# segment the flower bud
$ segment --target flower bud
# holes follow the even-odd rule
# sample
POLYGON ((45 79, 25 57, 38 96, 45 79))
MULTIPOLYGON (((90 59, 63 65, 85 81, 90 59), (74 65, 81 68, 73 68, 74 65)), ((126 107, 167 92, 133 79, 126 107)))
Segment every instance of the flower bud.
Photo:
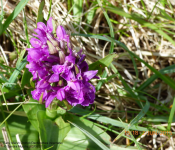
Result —
POLYGON ((53 46, 51 42, 48 40, 47 43, 49 48, 49 52, 50 54, 54 54, 58 53, 57 49, 53 46))
POLYGON ((65 60, 65 55, 63 51, 61 50, 59 50, 59 54, 60 62, 61 65, 64 64, 65 60))
POLYGON ((47 37, 53 45, 53 46, 57 47, 55 46, 58 46, 58 43, 53 36, 49 33, 46 34, 47 37))

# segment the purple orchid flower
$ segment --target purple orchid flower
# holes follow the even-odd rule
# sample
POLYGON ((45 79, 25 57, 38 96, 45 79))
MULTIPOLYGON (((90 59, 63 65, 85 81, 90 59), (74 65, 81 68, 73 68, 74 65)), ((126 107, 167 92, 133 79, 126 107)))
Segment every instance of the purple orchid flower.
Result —
POLYGON ((30 63, 26 66, 32 74, 34 78, 32 79, 36 81, 35 85, 36 89, 31 92, 34 99, 39 100, 42 95, 42 100, 46 108, 50 105, 54 99, 62 100, 66 100, 70 105, 75 106, 79 104, 83 106, 88 106, 94 102, 95 96, 95 88, 89 81, 93 78, 98 78, 96 75, 98 71, 97 70, 93 71, 88 71, 89 67, 85 60, 85 56, 81 50, 77 53, 72 50, 72 44, 71 46, 70 36, 62 26, 58 26, 56 31, 56 35, 52 34, 53 28, 53 24, 52 26, 53 19, 51 18, 47 21, 47 25, 41 22, 37 22, 37 29, 33 30, 37 33, 32 35, 36 38, 31 38, 30 42, 33 48, 27 48, 28 52, 27 61, 30 63))

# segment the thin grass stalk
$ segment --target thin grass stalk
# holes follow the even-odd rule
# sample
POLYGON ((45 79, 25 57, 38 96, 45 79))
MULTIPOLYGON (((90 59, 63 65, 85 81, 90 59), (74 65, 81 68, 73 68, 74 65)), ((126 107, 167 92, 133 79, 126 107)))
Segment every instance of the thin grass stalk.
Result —
POLYGON ((47 17, 47 21, 50 17, 51 11, 52 0, 50 0, 49 12, 47 17))
POLYGON ((29 43, 28 30, 27 31, 28 27, 27 29, 27 24, 25 12, 25 9, 22 10, 23 14, 23 21, 25 32, 27 43, 27 47, 29 47, 30 43, 29 43))
MULTIPOLYGON (((103 10, 102 4, 100 0, 97 0, 97 1, 103 12, 109 26, 110 30, 110 36, 114 38, 114 32, 113 27, 108 15, 104 9, 103 10)), ((109 54, 113 53, 114 47, 114 42, 111 42, 109 54)), ((97 92, 101 87, 103 83, 103 81, 99 81, 96 87, 97 92)), ((107 77, 107 73, 105 69, 102 76, 102 78, 106 78, 107 77)))
POLYGON ((171 124, 174 116, 175 110, 175 99, 174 97, 173 105, 171 109, 170 116, 169 117, 167 130, 168 131, 172 130, 171 129, 171 124))
MULTIPOLYGON (((12 142, 12 137, 10 133, 9 126, 8 128, 7 118, 5 116, 2 103, 1 101, 1 97, 0 100, 0 106, 2 115, 4 120, 3 123, 5 122, 5 126, 7 133, 8 137, 10 141, 9 145, 13 146, 12 147, 11 146, 12 150, 15 150, 12 143, 13 141, 12 142)), ((1 91, 2 91, 2 90, 1 89, 1 91)), ((1 124, 2 124, 2 123, 1 122, 1 124)), ((1 126, 1 125, 0 124, 0 126, 1 126)))

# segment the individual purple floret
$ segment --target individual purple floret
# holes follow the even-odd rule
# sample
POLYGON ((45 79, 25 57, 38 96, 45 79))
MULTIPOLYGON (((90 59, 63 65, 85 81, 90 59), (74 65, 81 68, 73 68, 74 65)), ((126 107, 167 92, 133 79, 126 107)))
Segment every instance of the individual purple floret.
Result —
POLYGON ((88 81, 93 78, 98 78, 96 75, 98 71, 97 70, 93 71, 88 71, 88 65, 85 60, 85 56, 81 50, 76 54, 72 49, 69 35, 62 26, 58 26, 55 34, 53 34, 53 20, 51 17, 47 22, 47 27, 44 23, 40 22, 37 23, 37 29, 33 30, 38 34, 32 34, 37 38, 31 38, 30 42, 33 48, 28 48, 28 54, 27 59, 29 63, 26 67, 29 69, 33 76, 33 80, 36 80, 35 90, 31 92, 34 99, 38 100, 41 99, 47 108, 54 99, 63 100, 67 100, 68 103, 73 106, 80 104, 83 106, 88 106, 94 102, 95 96, 95 89, 93 85, 88 81))

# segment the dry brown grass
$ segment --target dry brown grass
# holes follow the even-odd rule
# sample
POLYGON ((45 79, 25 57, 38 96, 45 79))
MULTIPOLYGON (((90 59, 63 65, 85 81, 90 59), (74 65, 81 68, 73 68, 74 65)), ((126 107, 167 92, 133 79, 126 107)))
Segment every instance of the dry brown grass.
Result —
MULTIPOLYGON (((119 22, 119 24, 114 24, 115 38, 126 44, 127 47, 150 65, 158 70, 162 69, 173 64, 174 64, 175 50, 175 46, 156 32, 140 25, 136 22, 115 14, 108 13, 111 19, 119 22), (122 30, 125 32, 117 32, 122 30)), ((112 110, 120 111, 131 110, 139 110, 135 100, 122 93, 123 85, 116 77, 109 82, 105 83, 97 94, 95 103, 98 109, 103 110, 102 114, 114 118, 120 117, 122 119, 126 119, 130 120, 131 116, 124 112, 118 113, 113 112, 112 110)), ((90 26, 90 31, 94 34, 100 34, 109 33, 109 28, 101 8, 97 9, 95 16, 91 24, 89 25, 82 20, 80 24, 76 24, 74 15, 68 14, 66 6, 66 1, 59 1, 53 0, 52 11, 52 16, 55 20, 57 24, 61 24, 72 33, 82 33, 87 34, 84 26, 90 26)), ((88 38, 80 36, 75 36, 71 38, 75 50, 83 48, 84 52, 87 56, 86 58, 89 64, 98 60, 108 55, 110 43, 95 39, 88 38)), ((129 85, 133 87, 133 86, 136 81, 140 85, 153 74, 150 70, 145 68, 144 64, 137 61, 136 62, 139 73, 139 78, 137 79, 131 58, 127 55, 122 57, 113 62, 113 63, 122 75, 125 81, 127 81, 129 85)), ((162 103, 169 103, 175 94, 175 92, 165 84, 159 80, 154 81, 151 86, 152 87, 159 83, 159 87, 147 89, 147 93, 155 97, 162 103)), ((10 25, 11 26, 7 29, 12 31, 15 42, 16 40, 17 48, 21 51, 26 48, 26 43, 22 42, 20 39, 26 40, 23 21, 23 16, 21 12, 10 25)), ((36 16, 33 14, 37 14, 40 2, 37 0, 30 0, 25 9, 29 36, 30 39, 34 31, 33 30, 36 26, 36 16)), ((111 3, 116 6, 121 7, 127 12, 135 12, 144 17, 146 16, 141 5, 140 0, 136 1, 119 1, 111 0, 111 3), (134 6, 132 9, 128 10, 125 6, 126 4, 134 6)), ((10 1, 3 0, 4 10, 7 16, 12 12, 19 0, 8 0, 10 1)), ((152 141, 156 139, 159 146, 162 144, 164 139, 158 139, 151 137, 143 137, 140 142, 146 144, 151 150, 156 144, 152 141)), ((0 42, 6 55, 12 52, 13 47, 9 44, 10 42, 8 38, 4 35, 3 35, 0 42)), ((164 19, 156 19, 156 15, 160 14, 159 8, 163 7, 158 3, 153 13, 154 17, 152 17, 150 21, 154 24, 164 22, 164 19)), ((155 5, 156 1, 147 0, 149 1, 144 1, 148 12, 151 12, 155 5)), ((45 20, 47 18, 49 7, 49 1, 45 0, 46 4, 43 12, 45 20)), ((119 54, 125 53, 123 49, 116 45, 113 51, 119 54)), ((174 32, 175 29, 171 23, 163 24, 161 25, 174 32)), ((165 141, 168 142, 167 150, 173 149, 173 138, 165 141)), ((85 18, 85 14, 91 9, 87 10, 86 6, 84 4, 82 18, 85 18)), ((168 14, 173 15, 174 11, 167 8, 164 9, 168 14)), ((113 74, 112 70, 106 68, 109 76, 113 74)), ((155 100, 149 97, 150 102, 157 104, 155 100)), ((175 74, 171 72, 170 76, 174 79, 175 74)), ((125 141, 123 137, 118 143, 125 141)), ((169 1, 174 5, 175 5, 173 0, 169 1)), ((96 85, 98 81, 94 80, 94 84, 96 85)), ((14 62, 9 62, 13 66, 14 62)), ((153 107, 151 111, 156 111, 153 107)), ((175 36, 168 34, 173 38, 175 36)))

